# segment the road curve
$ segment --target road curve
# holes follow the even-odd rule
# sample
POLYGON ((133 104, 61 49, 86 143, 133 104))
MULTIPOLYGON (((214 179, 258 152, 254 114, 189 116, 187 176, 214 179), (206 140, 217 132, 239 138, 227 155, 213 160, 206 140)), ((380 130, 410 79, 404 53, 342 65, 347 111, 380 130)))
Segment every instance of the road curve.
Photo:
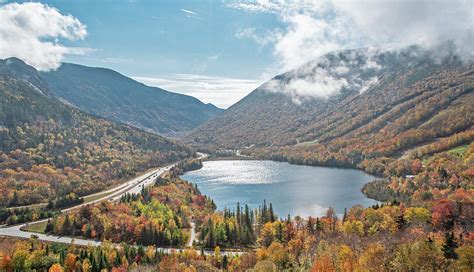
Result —
MULTIPOLYGON (((80 208, 85 205, 94 204, 105 200, 114 201, 118 201, 125 193, 139 193, 144 185, 146 187, 153 183, 159 175, 169 170, 177 164, 177 163, 149 171, 144 174, 114 188, 94 194, 94 195, 117 191, 116 192, 85 204, 82 204, 65 209, 60 212, 67 213, 80 208)), ((101 245, 101 241, 69 237, 34 233, 38 238, 36 239, 49 242, 56 242, 68 244, 74 243, 74 244, 82 246, 97 246, 101 245)), ((46 218, 41 220, 5 227, 0 227, 0 236, 4 236, 22 238, 30 238, 34 234, 20 229, 30 224, 33 224, 47 221, 52 218, 46 218)), ((195 224, 191 221, 191 236, 187 246, 191 247, 195 237, 195 224)), ((156 249, 162 252, 169 253, 182 250, 182 248, 168 248, 160 247, 156 249)), ((244 253, 243 251, 236 252, 232 252, 222 252, 222 254, 229 255, 234 254, 238 255, 244 253)), ((205 159, 209 155, 202 153, 198 153, 198 159, 205 159)), ((203 254, 212 255, 214 251, 205 250, 203 254)), ((194 250, 198 252, 202 251, 194 250)))
MULTIPOLYGON (((62 213, 67 213, 87 205, 93 204, 108 200, 111 201, 118 201, 125 193, 139 193, 142 187, 151 185, 155 181, 158 176, 172 168, 175 164, 152 170, 144 174, 114 188, 104 192, 100 192, 100 194, 108 192, 116 191, 116 192, 85 204, 82 204, 61 210, 62 213)), ((2 227, 0 229, 0 236, 7 236, 25 238, 31 238, 32 233, 20 229, 30 224, 34 224, 44 222, 52 218, 46 218, 32 222, 28 222, 12 226, 2 227)), ((39 238, 39 240, 53 242, 72 243, 72 238, 41 234, 36 234, 39 238)), ((93 240, 75 239, 74 238, 75 244, 82 245, 98 245, 101 243, 93 240)))

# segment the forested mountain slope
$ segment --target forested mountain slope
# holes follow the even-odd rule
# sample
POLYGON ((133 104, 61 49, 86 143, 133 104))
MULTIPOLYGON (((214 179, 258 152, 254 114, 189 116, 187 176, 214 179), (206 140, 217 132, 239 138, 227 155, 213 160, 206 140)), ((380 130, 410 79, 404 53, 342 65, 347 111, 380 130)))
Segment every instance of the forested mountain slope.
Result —
POLYGON ((130 177, 143 170, 187 157, 192 156, 192 150, 174 141, 124 125, 118 124, 88 115, 57 100, 34 68, 15 58, 0 60, 0 206, 14 206, 42 202, 71 193, 82 195, 98 191, 130 177))
POLYGON ((275 159, 288 160, 297 163, 346 166, 357 166, 366 160, 385 157, 398 158, 408 154, 411 149, 461 133, 450 146, 470 143, 473 138, 474 98, 474 66, 472 62, 463 61, 448 49, 441 51, 429 51, 416 47, 410 47, 400 51, 379 52, 367 49, 348 50, 331 53, 290 72, 277 76, 228 109, 223 114, 201 126, 186 137, 188 141, 200 147, 243 148, 254 145, 247 152, 275 159), (334 86, 340 89, 332 95, 324 95, 334 86))
POLYGON ((89 113, 103 117, 110 120, 125 123, 149 131, 168 136, 180 136, 223 111, 211 104, 205 104, 193 97, 170 92, 159 88, 147 86, 110 69, 88 67, 64 62, 56 71, 42 72, 41 75, 49 85, 54 94, 74 106, 89 113))

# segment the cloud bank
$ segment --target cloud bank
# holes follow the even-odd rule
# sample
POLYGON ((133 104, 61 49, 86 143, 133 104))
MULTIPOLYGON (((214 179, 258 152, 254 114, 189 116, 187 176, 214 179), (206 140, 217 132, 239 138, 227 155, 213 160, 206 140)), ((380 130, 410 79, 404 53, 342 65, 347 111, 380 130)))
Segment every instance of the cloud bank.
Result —
POLYGON ((386 68, 378 63, 379 50, 366 48, 349 51, 340 51, 325 55, 313 61, 307 63, 280 76, 269 81, 262 86, 262 90, 270 92, 279 92, 284 93, 291 97, 295 104, 300 104, 307 98, 320 98, 327 99, 334 95, 339 93, 344 89, 348 91, 354 91, 362 94, 378 83, 377 75, 386 68))
POLYGON ((49 70, 58 68, 63 57, 68 54, 83 54, 91 49, 85 48, 69 47, 62 44, 61 41, 68 40, 72 41, 84 39, 87 34, 86 27, 76 18, 70 15, 63 15, 56 9, 44 4, 28 2, 23 4, 13 3, 2 6, 0 6, 0 58, 16 57, 21 59, 39 70, 49 70))
POLYGON ((240 79, 221 77, 206 76, 189 74, 175 74, 156 77, 131 77, 134 79, 147 85, 159 87, 174 92, 193 96, 206 103, 211 103, 222 108, 226 108, 233 104, 259 86, 262 82, 255 80, 240 79))
MULTIPOLYGON (((366 47, 379 49, 393 51, 415 44, 428 48, 435 48, 438 44, 449 40, 454 43, 459 55, 469 58, 473 56, 472 44, 474 44, 474 2, 469 0, 437 1, 416 0, 412 1, 369 0, 353 1, 325 0, 318 1, 304 0, 295 1, 277 0, 258 0, 254 1, 236 1, 225 4, 230 8, 253 13, 272 13, 283 23, 283 27, 258 32, 256 28, 239 29, 236 33, 236 38, 249 38, 255 41, 257 45, 270 47, 276 60, 275 64, 266 71, 264 78, 293 69, 333 51, 366 47)), ((282 91, 290 95, 295 103, 299 103, 302 97, 319 97, 326 98, 355 83, 361 94, 377 83, 377 77, 348 79, 333 71, 313 67, 311 71, 305 71, 312 76, 290 78, 283 81, 273 81, 267 86, 268 90, 282 91)), ((367 63, 377 67, 377 63, 368 54, 367 63)), ((346 65, 332 64, 341 69, 347 69, 346 65)))
POLYGON ((275 14, 287 27, 258 33, 255 28, 241 29, 235 35, 241 38, 245 37, 253 39, 259 44, 271 44, 275 56, 277 60, 277 69, 281 72, 294 68, 329 52, 342 49, 388 45, 402 47, 415 44, 430 46, 436 45, 439 41, 452 40, 459 47, 472 55, 472 45, 474 41, 474 2, 469 0, 435 1, 416 0, 412 1, 367 0, 353 1, 325 0, 318 1, 304 0, 295 1, 275 0, 258 0, 254 1, 235 1, 227 4, 228 7, 248 12, 262 12, 275 14))

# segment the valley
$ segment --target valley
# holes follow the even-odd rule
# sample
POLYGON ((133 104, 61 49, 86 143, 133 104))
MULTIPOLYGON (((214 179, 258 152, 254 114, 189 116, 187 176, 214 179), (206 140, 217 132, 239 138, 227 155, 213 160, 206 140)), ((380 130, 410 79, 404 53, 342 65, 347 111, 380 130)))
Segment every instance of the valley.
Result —
POLYGON ((67 64, 53 72, 41 72, 19 59, 11 58, 0 61, 0 218, 3 224, 0 235, 14 241, 12 246, 3 248, 0 268, 8 270, 51 269, 55 266, 72 271, 118 271, 152 269, 179 271, 201 267, 203 271, 285 271, 405 271, 438 269, 468 271, 472 266, 474 238, 473 165, 474 161, 473 124, 474 75, 472 62, 466 63, 450 52, 439 61, 432 58, 434 53, 414 46, 398 52, 377 52, 371 55, 364 49, 339 51, 328 54, 301 67, 275 77, 223 112, 199 101, 142 85, 111 70, 67 64), (327 97, 307 97, 291 88, 296 80, 317 81, 321 73, 327 78, 346 83, 338 92, 327 97), (166 108, 176 102, 182 111, 166 108), (181 139, 164 138, 161 134, 181 139), (145 99, 149 105, 140 107, 145 99))

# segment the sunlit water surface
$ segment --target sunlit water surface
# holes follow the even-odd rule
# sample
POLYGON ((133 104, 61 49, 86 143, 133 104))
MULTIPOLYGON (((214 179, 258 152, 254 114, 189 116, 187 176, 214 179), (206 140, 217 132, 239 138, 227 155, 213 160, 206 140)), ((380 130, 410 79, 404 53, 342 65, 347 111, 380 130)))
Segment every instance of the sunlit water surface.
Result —
POLYGON ((205 161, 202 169, 185 173, 183 178, 198 185, 201 192, 211 197, 217 205, 218 209, 226 207, 233 209, 237 202, 246 203, 253 208, 258 207, 264 199, 272 203, 275 211, 281 217, 285 217, 289 214, 304 216, 320 216, 330 207, 336 208, 337 213, 342 214, 345 207, 349 208, 358 204, 368 206, 376 203, 375 201, 367 198, 361 193, 361 189, 364 184, 376 178, 360 170, 292 165, 282 162, 264 161, 232 160, 230 161, 205 161))

